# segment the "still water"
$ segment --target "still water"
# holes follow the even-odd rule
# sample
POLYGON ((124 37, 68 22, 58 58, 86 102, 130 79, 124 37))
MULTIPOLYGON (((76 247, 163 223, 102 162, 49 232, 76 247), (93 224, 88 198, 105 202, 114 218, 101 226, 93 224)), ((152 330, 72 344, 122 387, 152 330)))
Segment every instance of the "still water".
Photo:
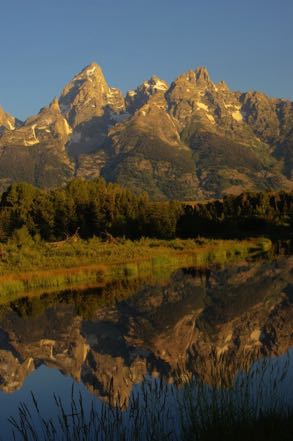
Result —
POLYGON ((224 267, 212 266, 208 269, 188 268, 166 275, 115 281, 98 288, 72 289, 63 292, 29 296, 0 308, 0 434, 4 440, 12 440, 11 427, 7 420, 10 416, 18 417, 18 407, 21 401, 31 405, 33 393, 43 414, 47 417, 57 417, 53 393, 61 397, 65 407, 70 405, 72 394, 77 397, 81 394, 86 410, 94 399, 97 408, 119 401, 127 408, 132 396, 146 380, 149 388, 166 386, 169 401, 175 389, 184 393, 181 385, 194 379, 207 389, 235 390, 243 377, 249 375, 254 378, 254 388, 261 386, 255 379, 264 362, 266 367, 265 372, 261 374, 261 384, 266 401, 272 400, 271 389, 281 397, 286 406, 293 406, 293 262, 293 255, 270 256, 246 260, 224 267))

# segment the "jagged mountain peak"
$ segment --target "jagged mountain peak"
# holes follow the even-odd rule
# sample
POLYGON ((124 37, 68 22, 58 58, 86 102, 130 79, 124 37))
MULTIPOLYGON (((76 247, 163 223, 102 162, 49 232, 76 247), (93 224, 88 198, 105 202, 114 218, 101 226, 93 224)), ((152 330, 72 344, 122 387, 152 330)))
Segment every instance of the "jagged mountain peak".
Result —
POLYGON ((144 105, 149 99, 149 98, 158 93, 165 93, 169 88, 168 83, 157 76, 153 75, 149 80, 146 80, 134 90, 128 91, 126 98, 126 102, 127 110, 131 113, 133 113, 144 105))
POLYGON ((223 80, 220 81, 220 82, 216 84, 216 89, 219 91, 230 91, 229 87, 225 81, 223 80))
POLYGON ((183 100, 188 100, 188 101, 196 99, 204 94, 208 91, 212 93, 216 92, 216 86, 210 79, 207 69, 200 67, 194 70, 190 70, 180 75, 174 80, 166 93, 166 96, 169 103, 176 101, 176 103, 183 100))
POLYGON ((146 92, 150 95, 152 95, 158 91, 161 90, 165 91, 168 90, 169 86, 167 82, 157 76, 153 75, 150 79, 146 80, 142 83, 134 90, 128 91, 128 95, 132 96, 135 94, 137 94, 142 91, 146 92))
POLYGON ((52 100, 48 106, 43 107, 39 110, 38 114, 31 116, 26 120, 24 124, 25 126, 29 125, 33 122, 37 121, 38 125, 40 121, 45 121, 48 125, 52 123, 56 118, 60 117, 64 119, 63 115, 61 113, 59 102, 57 97, 53 97, 55 98, 52 100))
POLYGON ((103 75, 102 69, 100 65, 99 66, 96 62, 92 62, 84 68, 82 70, 79 75, 85 74, 86 75, 102 74, 103 75))
POLYGON ((211 82, 210 81, 210 77, 207 69, 204 65, 204 67, 197 67, 194 72, 196 80, 201 81, 211 82))
POLYGON ((0 105, 0 134, 4 132, 6 130, 13 130, 17 127, 19 127, 22 123, 21 121, 17 119, 13 116, 6 112, 5 112, 4 108, 0 105))
POLYGON ((83 101, 88 97, 94 95, 101 95, 109 93, 109 87, 107 83, 101 68, 95 63, 91 63, 81 71, 73 77, 73 79, 67 83, 63 90, 59 99, 59 103, 62 113, 68 113, 70 105, 79 104, 83 101))
POLYGON ((65 143, 72 131, 67 121, 61 113, 59 106, 58 99, 54 98, 48 106, 41 108, 38 114, 30 117, 26 120, 23 126, 16 130, 15 137, 19 139, 18 143, 22 139, 24 146, 31 146, 44 144, 54 142, 52 138, 61 140, 65 143))
POLYGON ((3 188, 12 180, 28 180, 39 185, 54 185, 58 182, 62 183, 74 173, 76 176, 90 178, 102 175, 109 180, 114 180, 138 191, 148 191, 153 198, 166 198, 192 199, 198 197, 217 197, 225 193, 235 193, 248 189, 293 189, 293 183, 293 102, 271 98, 260 92, 233 92, 223 80, 217 83, 212 81, 206 67, 199 67, 182 74, 169 86, 167 82, 155 75, 144 81, 134 90, 129 91, 125 99, 119 90, 109 86, 99 65, 93 61, 76 75, 64 88, 58 101, 55 97, 50 105, 18 126, 18 121, 0 108, 0 184, 3 188), (22 165, 24 154, 27 158, 25 169, 22 165), (55 167, 60 166, 56 174, 55 167))
POLYGON ((144 82, 144 84, 148 84, 150 88, 151 88, 154 90, 167 90, 169 87, 168 83, 157 76, 153 75, 148 81, 144 82))
POLYGON ((61 112, 58 99, 56 96, 49 105, 49 109, 54 112, 61 113, 61 112))
POLYGON ((7 119, 10 115, 7 114, 4 110, 2 106, 0 104, 0 124, 2 125, 7 119))
POLYGON ((75 127, 96 117, 100 117, 104 114, 106 107, 115 113, 123 112, 125 107, 123 95, 118 89, 109 87, 101 68, 97 63, 93 62, 87 66, 70 81, 64 88, 59 99, 59 103, 62 114, 66 117, 71 125, 75 127))
POLYGON ((73 174, 73 165, 66 154, 65 147, 71 133, 71 129, 66 120, 56 108, 58 106, 55 99, 50 106, 42 108, 37 115, 32 116, 23 123, 12 117, 10 130, 4 130, 0 137, 0 150, 1 154, 0 169, 0 184, 4 190, 11 182, 19 181, 30 182, 41 187, 49 187, 59 185, 63 185, 73 174))
POLYGON ((182 74, 176 78, 172 85, 182 82, 186 82, 186 81, 195 86, 202 86, 200 85, 207 86, 213 84, 210 78, 208 71, 206 67, 198 67, 194 70, 190 70, 182 74))
POLYGON ((109 87, 106 80, 103 72, 101 67, 95 62, 92 62, 78 73, 73 79, 72 81, 82 81, 80 80, 86 81, 92 83, 98 83, 101 87, 102 85, 106 89, 109 87))

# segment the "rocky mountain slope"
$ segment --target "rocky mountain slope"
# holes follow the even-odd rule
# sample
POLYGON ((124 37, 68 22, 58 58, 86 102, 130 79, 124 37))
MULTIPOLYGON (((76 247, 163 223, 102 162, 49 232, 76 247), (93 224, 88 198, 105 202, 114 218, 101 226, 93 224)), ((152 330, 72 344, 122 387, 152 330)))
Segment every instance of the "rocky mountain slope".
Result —
POLYGON ((214 84, 205 68, 197 68, 181 75, 170 85, 155 75, 124 96, 118 89, 109 86, 99 66, 93 62, 72 79, 64 88, 59 98, 54 100, 50 106, 43 109, 38 114, 22 123, 0 109, 0 185, 2 189, 15 180, 25 180, 44 187, 59 185, 74 177, 93 178, 101 175, 108 180, 115 181, 136 191, 146 191, 155 199, 173 198, 185 200, 220 196, 224 193, 238 193, 244 190, 293 189, 293 103, 283 99, 270 98, 259 92, 244 93, 231 91, 224 81, 214 84))
POLYGON ((6 129, 11 130, 13 130, 18 127, 22 124, 22 122, 4 111, 4 110, 0 105, 0 134, 2 134, 6 129))

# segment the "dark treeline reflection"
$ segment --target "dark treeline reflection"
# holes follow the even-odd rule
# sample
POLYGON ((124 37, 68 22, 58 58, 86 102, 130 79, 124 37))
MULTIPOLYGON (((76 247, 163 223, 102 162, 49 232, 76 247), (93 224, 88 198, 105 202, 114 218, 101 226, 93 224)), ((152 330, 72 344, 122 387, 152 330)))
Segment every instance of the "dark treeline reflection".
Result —
POLYGON ((238 196, 224 196, 223 200, 218 200, 206 203, 182 203, 174 201, 166 201, 154 202, 145 194, 136 195, 118 185, 106 182, 101 179, 91 181, 75 180, 64 187, 50 190, 42 190, 25 183, 14 184, 2 195, 0 203, 0 241, 6 241, 20 228, 26 228, 32 236, 38 235, 45 240, 60 240, 77 232, 84 238, 109 233, 115 236, 124 236, 134 239, 145 237, 171 238, 178 237, 194 237, 200 235, 241 236, 241 235, 282 233, 291 234, 293 225, 293 195, 285 192, 275 193, 244 193, 238 196))

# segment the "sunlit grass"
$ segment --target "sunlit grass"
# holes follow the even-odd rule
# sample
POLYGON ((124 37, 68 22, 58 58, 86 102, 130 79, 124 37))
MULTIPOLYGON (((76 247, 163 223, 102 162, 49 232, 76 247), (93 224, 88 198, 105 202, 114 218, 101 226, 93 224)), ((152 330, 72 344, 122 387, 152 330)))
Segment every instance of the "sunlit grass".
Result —
POLYGON ((122 239, 114 243, 106 243, 97 238, 93 238, 87 241, 66 242, 59 245, 42 242, 34 242, 27 246, 20 246, 11 242, 2 247, 2 260, 0 264, 0 297, 1 301, 10 299, 14 295, 37 289, 59 288, 83 282, 97 283, 106 278, 115 278, 127 275, 149 274, 155 271, 161 271, 166 267, 175 269, 187 266, 199 266, 209 265, 213 263, 222 264, 251 255, 267 251, 271 246, 271 241, 263 238, 239 241, 198 239, 194 240, 182 240, 178 239, 170 241, 145 239, 138 241, 131 241, 122 239))

